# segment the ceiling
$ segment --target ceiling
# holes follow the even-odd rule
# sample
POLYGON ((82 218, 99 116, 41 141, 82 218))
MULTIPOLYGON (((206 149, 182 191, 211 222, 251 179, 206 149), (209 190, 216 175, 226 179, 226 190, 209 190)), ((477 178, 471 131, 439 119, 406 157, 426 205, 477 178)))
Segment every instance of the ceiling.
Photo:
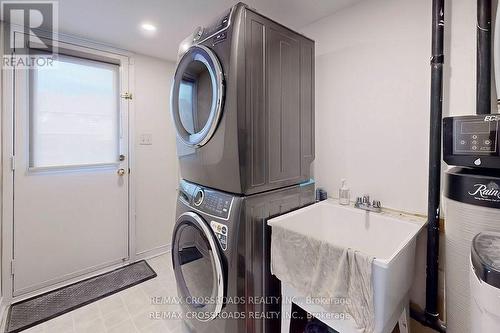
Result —
MULTIPOLYGON (((175 60, 179 43, 197 27, 209 23, 238 1, 235 0, 59 0, 59 32, 96 41, 135 52, 157 57, 168 60, 175 60), (153 33, 147 33, 139 27, 145 22, 152 24, 158 29, 153 33)), ((307 25, 362 0, 247 0, 246 3, 260 12, 294 29, 299 30, 307 25)))

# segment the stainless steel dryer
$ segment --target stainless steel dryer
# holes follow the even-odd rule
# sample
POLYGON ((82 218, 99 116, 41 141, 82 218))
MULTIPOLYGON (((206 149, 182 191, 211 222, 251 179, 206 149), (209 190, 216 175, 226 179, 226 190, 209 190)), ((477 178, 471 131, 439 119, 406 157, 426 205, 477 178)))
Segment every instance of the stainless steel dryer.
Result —
POLYGON ((208 26, 198 28, 193 35, 180 45, 180 57, 175 74, 171 94, 171 111, 178 138, 178 153, 182 178, 198 184, 237 194, 253 194, 299 183, 310 179, 310 165, 314 158, 314 41, 303 36, 259 14, 240 2, 208 26))
POLYGON ((181 305, 185 325, 190 333, 280 333, 279 304, 280 288, 279 280, 270 274, 270 229, 266 223, 267 219, 310 204, 314 202, 314 183, 310 182, 251 196, 237 196, 193 184, 185 181, 181 181, 177 205, 177 218, 172 241, 172 258, 179 296, 183 301, 181 305))

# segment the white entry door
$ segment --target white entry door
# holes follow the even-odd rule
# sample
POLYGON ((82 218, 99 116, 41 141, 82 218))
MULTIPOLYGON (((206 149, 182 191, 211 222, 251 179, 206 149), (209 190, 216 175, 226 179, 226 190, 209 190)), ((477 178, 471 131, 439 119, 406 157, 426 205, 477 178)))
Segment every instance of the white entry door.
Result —
POLYGON ((17 296, 42 289, 124 261, 129 255, 128 187, 129 183, 128 148, 128 100, 120 98, 120 94, 128 91, 128 58, 75 46, 60 43, 58 59, 54 67, 43 67, 35 69, 15 69, 14 92, 14 167, 13 295, 17 296))

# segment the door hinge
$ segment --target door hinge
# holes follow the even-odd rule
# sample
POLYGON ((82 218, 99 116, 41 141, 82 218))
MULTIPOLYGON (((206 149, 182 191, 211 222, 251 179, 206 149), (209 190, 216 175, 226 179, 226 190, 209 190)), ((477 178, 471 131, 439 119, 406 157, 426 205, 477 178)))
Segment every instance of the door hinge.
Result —
POLYGON ((128 100, 132 100, 133 96, 132 97, 132 93, 127 92, 122 94, 121 93, 120 97, 125 99, 128 100))
POLYGON ((12 276, 15 275, 15 260, 11 260, 11 274, 12 276))
POLYGON ((14 171, 15 169, 15 156, 11 156, 10 158, 11 170, 14 171))

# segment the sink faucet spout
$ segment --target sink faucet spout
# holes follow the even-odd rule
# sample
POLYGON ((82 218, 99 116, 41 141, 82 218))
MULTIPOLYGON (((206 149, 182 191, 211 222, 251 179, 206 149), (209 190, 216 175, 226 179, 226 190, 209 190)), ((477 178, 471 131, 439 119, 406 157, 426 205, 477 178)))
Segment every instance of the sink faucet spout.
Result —
POLYGON ((367 194, 362 197, 357 197, 355 204, 355 208, 362 209, 366 211, 377 212, 381 212, 381 202, 377 200, 373 200, 373 202, 370 201, 370 196, 367 194))

